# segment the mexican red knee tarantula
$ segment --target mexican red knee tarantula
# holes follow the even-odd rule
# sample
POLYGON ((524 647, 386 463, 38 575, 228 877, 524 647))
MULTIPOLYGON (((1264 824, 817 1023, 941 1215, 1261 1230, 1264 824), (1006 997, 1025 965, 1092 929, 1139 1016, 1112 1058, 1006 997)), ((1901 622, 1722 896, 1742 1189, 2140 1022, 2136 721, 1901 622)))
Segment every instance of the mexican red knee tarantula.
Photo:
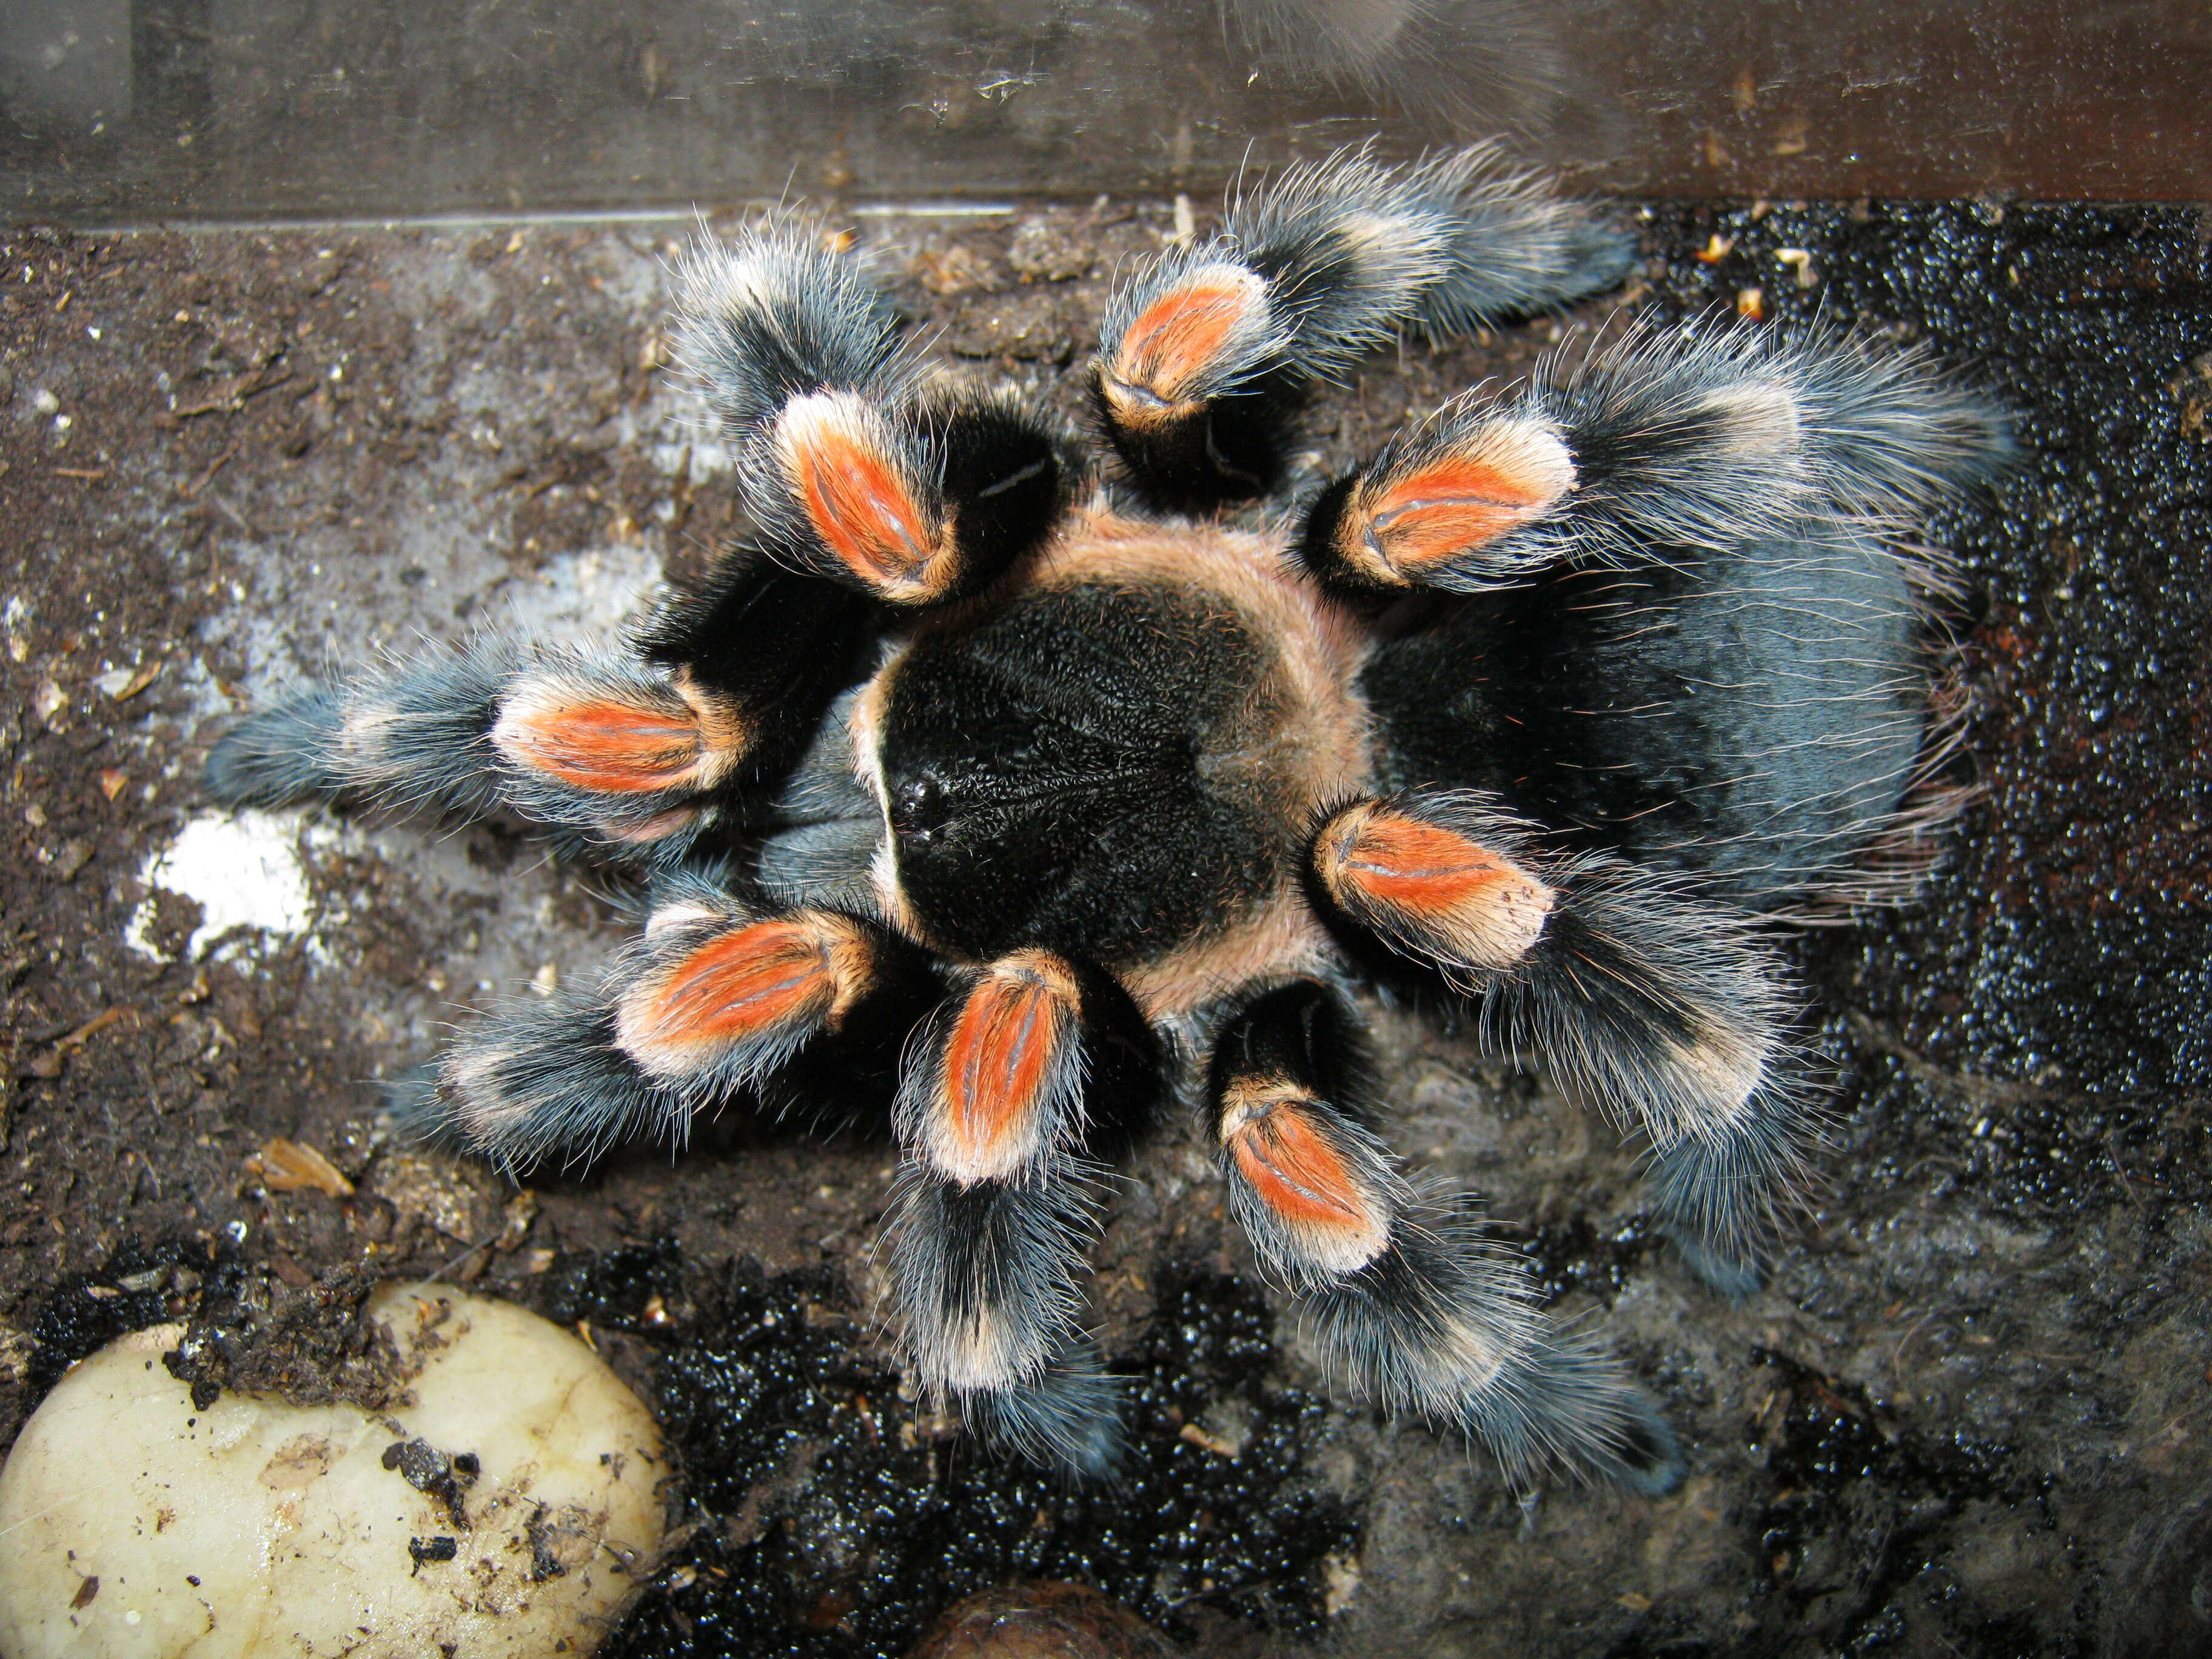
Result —
POLYGON ((1631 262, 1626 237, 1477 151, 1394 172, 1358 156, 1299 169, 1235 207, 1213 240, 1168 250, 1111 303, 1091 386, 1119 467, 1091 484, 1071 437, 1015 398, 932 379, 861 264, 787 222, 696 253, 682 276, 687 355, 740 459, 751 533, 617 654, 493 643, 301 692, 229 732, 210 763, 213 793, 229 802, 360 801, 455 814, 520 813, 581 854, 640 868, 650 884, 644 933, 594 988, 488 1018, 453 1046, 411 1110, 505 1165, 590 1153, 639 1130, 680 1139, 694 1114, 723 1106, 885 1112, 902 1150, 889 1259, 906 1368, 994 1442, 1084 1473, 1107 1468, 1116 1446, 1115 1393, 1085 1333, 1080 1285, 1103 1164, 1167 1100, 1197 1100, 1235 1218, 1354 1385, 1480 1437, 1516 1480, 1549 1461, 1656 1492, 1680 1479, 1674 1437, 1606 1352, 1540 1315, 1522 1263, 1486 1237, 1471 1204, 1417 1186, 1382 1143, 1364 1089, 1350 987, 1419 985, 1468 1006, 1498 1049, 1533 1054, 1649 1141, 1651 1206, 1696 1269, 1723 1292, 1743 1293, 1812 1138, 1787 985, 1753 919, 1847 880, 1899 815, 1929 727, 1916 599, 1888 537, 1999 461, 1996 417, 1910 360, 1834 337, 1790 345, 1747 328, 1648 332, 1444 404, 1327 487, 1281 497, 1301 400, 1405 332, 1443 336, 1604 290, 1631 262), (1216 509, 1273 495, 1242 530, 1216 509))

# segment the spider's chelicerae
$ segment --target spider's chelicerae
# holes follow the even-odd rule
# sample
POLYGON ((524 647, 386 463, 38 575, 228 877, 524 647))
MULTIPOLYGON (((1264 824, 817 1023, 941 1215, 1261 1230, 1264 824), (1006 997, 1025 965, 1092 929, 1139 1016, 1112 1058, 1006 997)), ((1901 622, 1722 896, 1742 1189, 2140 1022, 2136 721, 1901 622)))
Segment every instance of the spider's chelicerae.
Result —
POLYGON ((735 449, 751 533, 617 654, 497 642, 303 691, 228 732, 210 763, 213 793, 229 802, 352 801, 535 821, 577 853, 641 870, 650 894, 643 935, 592 988, 489 1018, 454 1044, 413 1110, 507 1166, 593 1152, 641 1129, 680 1139, 695 1114, 728 1104, 886 1113, 903 1152, 888 1258, 905 1367, 993 1442, 1086 1473, 1111 1462, 1115 1392, 1085 1334, 1081 1279, 1106 1158, 1171 1100, 1195 1103, 1236 1217, 1334 1364, 1360 1389, 1480 1437, 1516 1480, 1549 1461, 1656 1492, 1680 1478, 1677 1444, 1650 1402, 1600 1346, 1546 1321, 1520 1261, 1489 1240, 1471 1203, 1412 1182, 1384 1145, 1363 1085, 1352 988, 1419 986, 1468 1005, 1491 1044, 1534 1057, 1649 1144, 1650 1206, 1706 1280, 1740 1295, 1806 1166, 1814 1096, 1790 1036, 1792 994, 1759 927, 1813 897, 1852 890, 1911 816, 1932 739, 1922 618, 1899 532, 2002 458, 1999 420, 1911 359, 1834 336, 1789 345, 1753 329, 1644 332, 1547 366, 1510 395, 1478 388, 1413 423, 1350 473, 1225 525, 1218 509, 1281 489, 1302 398, 1407 331, 1442 337, 1603 290, 1626 270, 1629 242, 1601 219, 1474 151, 1394 172, 1358 155, 1297 170, 1235 206, 1212 240, 1166 250, 1112 301, 1091 374, 1097 420, 1119 464, 1093 483, 1071 437, 1016 398, 932 378, 862 264, 788 222, 697 252, 682 275, 687 355, 735 449))

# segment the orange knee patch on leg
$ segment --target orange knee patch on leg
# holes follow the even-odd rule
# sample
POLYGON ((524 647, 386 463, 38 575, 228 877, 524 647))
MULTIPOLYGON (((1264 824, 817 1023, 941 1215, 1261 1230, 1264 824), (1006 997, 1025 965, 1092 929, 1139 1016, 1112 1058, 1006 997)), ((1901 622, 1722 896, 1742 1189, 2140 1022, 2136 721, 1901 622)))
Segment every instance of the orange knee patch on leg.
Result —
POLYGON ((1224 1096, 1218 1133, 1243 1181, 1293 1239, 1308 1264, 1334 1273, 1353 1272, 1377 1256, 1389 1243, 1389 1217, 1385 1205, 1363 1188, 1350 1161, 1320 1126, 1320 1103, 1283 1079, 1265 1079, 1233 1085, 1224 1096))
POLYGON ((880 417, 857 399, 845 394, 823 393, 796 399, 787 408, 778 424, 776 441, 787 478, 815 533, 833 555, 884 597, 899 601, 925 599, 941 585, 951 562, 942 556, 940 526, 921 500, 915 483, 907 476, 880 417))
POLYGON ((834 1025, 866 981, 866 946, 854 925, 838 916, 805 913, 754 923, 711 938, 644 981, 623 998, 617 1014, 617 1042, 649 1074, 666 1078, 686 1076, 737 1045, 794 1037, 817 1025, 834 1025))
POLYGON ((708 750, 696 716, 681 701, 672 696, 666 704, 631 699, 612 694, 565 691, 556 685, 524 685, 506 700, 492 733, 492 744, 503 757, 518 767, 549 775, 575 788, 606 793, 633 794, 684 787, 698 782, 708 750))
POLYGON ((1413 943, 1448 964, 1504 969, 1521 960, 1537 941, 1556 899, 1556 891, 1512 860, 1448 828, 1369 803, 1348 810, 1325 829, 1316 847, 1316 866, 1332 896, 1356 920, 1395 939, 1413 943))
POLYGON ((939 1095, 926 1136, 929 1157, 945 1174, 963 1182, 1012 1178, 1031 1162, 1054 1127, 1048 1120, 1057 1096, 1069 1081, 1069 1068, 1079 1063, 1079 988, 1064 963, 1044 952, 1021 952, 995 963, 966 997, 946 1038, 939 1095))
POLYGON ((1337 550, 1349 563, 1376 580, 1394 586, 1413 581, 1541 517, 1576 482, 1571 456, 1558 438, 1540 426, 1507 425, 1485 430, 1474 442, 1408 470, 1361 482, 1343 520, 1337 550))
POLYGON ((1161 414, 1160 405, 1185 402, 1195 383, 1241 333, 1247 333, 1264 318, 1266 301, 1262 279, 1239 265, 1203 266, 1146 307, 1125 331, 1105 378, 1105 392, 1117 416, 1139 421, 1161 414))

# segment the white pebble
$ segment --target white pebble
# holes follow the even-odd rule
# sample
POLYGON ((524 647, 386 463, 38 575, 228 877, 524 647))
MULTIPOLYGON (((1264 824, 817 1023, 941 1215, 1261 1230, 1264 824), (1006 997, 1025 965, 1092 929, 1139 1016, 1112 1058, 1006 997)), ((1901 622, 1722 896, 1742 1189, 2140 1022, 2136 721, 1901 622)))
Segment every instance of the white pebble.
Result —
POLYGON ((304 1408, 227 1393, 203 1411, 161 1364, 180 1328, 161 1327, 123 1338, 70 1370, 24 1428, 0 1480, 0 1651, 17 1659, 99 1654, 123 1659, 259 1659, 341 1652, 354 1659, 588 1655, 631 1594, 662 1536, 665 1460, 654 1422, 634 1394, 574 1335, 514 1305, 430 1285, 382 1289, 373 1305, 418 1371, 407 1384, 415 1400, 376 1417, 347 1404, 304 1408), (461 1517, 384 1461, 392 1448, 419 1441, 443 1458, 475 1456, 479 1473, 458 1490, 461 1517))

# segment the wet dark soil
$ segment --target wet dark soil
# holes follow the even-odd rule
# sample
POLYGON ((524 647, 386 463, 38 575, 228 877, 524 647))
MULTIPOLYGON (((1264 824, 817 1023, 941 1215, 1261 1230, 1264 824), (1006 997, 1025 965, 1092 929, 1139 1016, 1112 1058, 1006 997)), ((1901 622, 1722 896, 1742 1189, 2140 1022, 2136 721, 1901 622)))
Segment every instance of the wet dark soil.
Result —
MULTIPOLYGON (((508 834, 284 820, 264 826, 295 899, 221 938, 166 865, 207 810, 192 780, 227 714, 319 665, 493 621, 560 633, 607 629, 658 572, 695 565, 731 522, 726 475, 662 364, 660 229, 0 236, 0 521, 6 524, 1 801, 0 1444, 68 1362, 122 1328, 198 1314, 234 1382, 311 1387, 363 1274, 447 1273, 581 1328, 654 1403, 686 1461, 696 1523, 616 1641, 623 1653, 896 1655, 960 1595, 1015 1576, 1095 1583, 1208 1653, 1356 1652, 1385 1644, 1425 1655, 2160 1655, 2212 1640, 2197 1583, 2212 1556, 2209 1224, 2212 906, 2201 848, 2212 798, 2212 310, 2206 216, 2191 209, 1657 204, 1635 304, 1670 317, 1755 307, 1771 326, 1858 325, 1929 349, 2017 411, 2022 461, 2001 488, 1921 532, 1964 562, 1955 629, 1968 720, 1956 781, 1978 790, 1914 903, 1801 940, 1814 1024, 1840 1076, 1829 1184, 1767 1289, 1740 1309, 1717 1305, 1649 1235, 1628 1158, 1531 1077, 1401 1012, 1375 1012, 1396 1141, 1421 1168, 1483 1188, 1566 1312, 1600 1318, 1668 1406, 1691 1452, 1685 1490, 1657 1503, 1558 1488, 1517 1501, 1461 1448, 1342 1402, 1261 1296, 1204 1161, 1177 1128, 1139 1153, 1099 1255, 1103 1334, 1137 1399, 1131 1474, 1111 1491, 1075 1493, 978 1457, 899 1388, 869 1312, 889 1149, 734 1121, 706 1126, 680 1162, 647 1148, 512 1193, 486 1170, 392 1144, 378 1126, 379 1080, 420 1063, 471 1009, 584 970, 623 936, 604 886, 508 834)), ((1066 406, 1111 270, 1172 227, 1165 207, 1108 203, 988 220, 862 220, 914 317, 979 371, 1056 384, 1066 406)), ((1382 360, 1316 414, 1324 465, 1481 374, 1521 373, 1556 331, 1543 321, 1450 350, 1382 360)))

